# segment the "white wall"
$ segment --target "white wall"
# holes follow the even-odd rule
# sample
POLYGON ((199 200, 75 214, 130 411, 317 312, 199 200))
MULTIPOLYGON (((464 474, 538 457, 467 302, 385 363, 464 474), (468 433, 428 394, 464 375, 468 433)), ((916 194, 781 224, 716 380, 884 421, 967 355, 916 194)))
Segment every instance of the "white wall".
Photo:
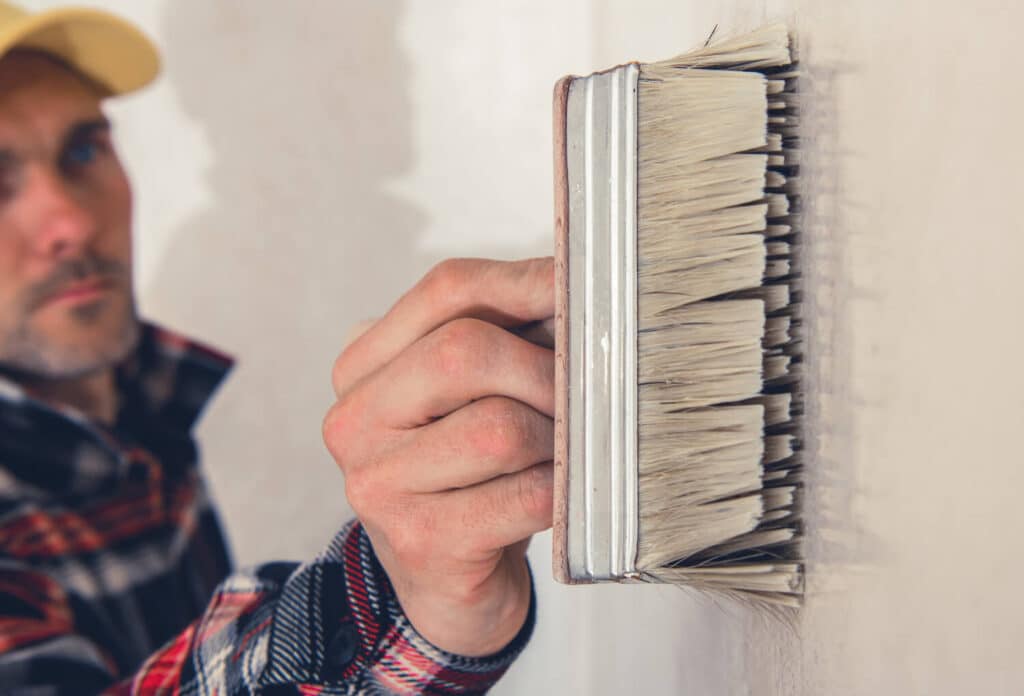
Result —
POLYGON ((791 627, 667 587, 563 588, 549 580, 549 539, 540 537, 532 550, 541 601, 535 640, 496 694, 1019 694, 1024 617, 1019 597, 1022 465, 1018 433, 1024 423, 1021 314, 1024 225, 1019 208, 1022 104, 1017 28, 1024 25, 1024 5, 993 1, 633 0, 416 1, 108 0, 98 4, 132 17, 158 38, 168 66, 160 85, 116 105, 119 139, 138 186, 139 288, 146 313, 237 353, 242 364, 201 425, 207 463, 241 562, 312 555, 347 514, 340 478, 319 440, 319 421, 330 400, 329 367, 348 325, 381 312, 434 261, 449 255, 521 256, 548 253, 550 232, 550 88, 558 75, 673 54, 703 39, 718 22, 720 32, 751 28, 767 16, 789 17, 800 36, 806 89, 810 451, 808 603, 791 627))
POLYGON ((1019 433, 1024 425, 1024 330, 1022 326, 1024 235, 1019 130, 1024 118, 1019 41, 1024 5, 1000 1, 862 2, 801 4, 796 19, 808 72, 808 169, 814 174, 808 195, 812 311, 811 446, 816 455, 811 482, 810 596, 797 637, 779 642, 775 633, 755 631, 749 640, 770 648, 748 666, 753 693, 905 694, 1024 693, 1024 605, 1020 597, 1023 463, 1019 433))

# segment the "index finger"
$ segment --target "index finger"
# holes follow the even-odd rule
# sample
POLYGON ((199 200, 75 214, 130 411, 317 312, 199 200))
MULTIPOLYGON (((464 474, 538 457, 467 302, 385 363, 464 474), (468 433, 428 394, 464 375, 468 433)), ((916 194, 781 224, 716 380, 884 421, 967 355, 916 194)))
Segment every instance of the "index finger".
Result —
POLYGON ((479 319, 507 329, 550 318, 554 313, 554 265, 551 256, 510 262, 476 259, 451 259, 436 266, 395 304, 389 312, 344 349, 334 367, 333 382, 336 393, 341 396, 361 380, 392 360, 406 348, 444 324, 459 318, 479 319))

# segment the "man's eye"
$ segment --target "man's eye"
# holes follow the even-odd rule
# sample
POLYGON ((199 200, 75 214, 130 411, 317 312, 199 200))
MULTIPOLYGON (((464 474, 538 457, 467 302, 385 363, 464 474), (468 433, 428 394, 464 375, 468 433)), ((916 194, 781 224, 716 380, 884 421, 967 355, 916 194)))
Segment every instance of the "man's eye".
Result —
POLYGON ((70 146, 65 152, 64 161, 67 166, 80 166, 89 164, 95 160, 99 154, 100 148, 97 143, 90 141, 81 141, 70 146))

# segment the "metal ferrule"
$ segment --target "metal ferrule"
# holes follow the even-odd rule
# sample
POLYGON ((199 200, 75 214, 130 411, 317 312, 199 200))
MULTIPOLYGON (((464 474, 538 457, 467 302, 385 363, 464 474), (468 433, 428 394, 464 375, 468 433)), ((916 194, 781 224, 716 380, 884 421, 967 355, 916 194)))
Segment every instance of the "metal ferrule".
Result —
POLYGON ((635 574, 638 517, 637 490, 637 301, 636 297, 637 191, 637 104, 638 66, 633 64, 572 81, 569 89, 566 113, 566 155, 569 195, 569 390, 568 505, 567 546, 569 573, 576 580, 620 580, 635 574))

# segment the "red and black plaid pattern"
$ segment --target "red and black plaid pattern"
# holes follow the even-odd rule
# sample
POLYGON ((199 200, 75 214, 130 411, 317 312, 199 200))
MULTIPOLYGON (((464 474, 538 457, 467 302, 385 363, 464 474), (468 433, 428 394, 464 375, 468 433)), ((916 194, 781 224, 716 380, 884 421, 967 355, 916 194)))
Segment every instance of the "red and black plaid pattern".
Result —
POLYGON ((118 371, 121 408, 114 427, 99 426, 73 411, 43 404, 8 378, 0 377, 0 692, 40 694, 421 694, 477 694, 492 686, 523 648, 534 625, 533 612, 516 641, 492 658, 470 659, 442 652, 420 637, 404 615, 360 525, 351 522, 320 557, 306 564, 272 563, 232 575, 220 526, 200 475, 191 427, 231 365, 226 357, 149 325, 133 358, 118 371))

